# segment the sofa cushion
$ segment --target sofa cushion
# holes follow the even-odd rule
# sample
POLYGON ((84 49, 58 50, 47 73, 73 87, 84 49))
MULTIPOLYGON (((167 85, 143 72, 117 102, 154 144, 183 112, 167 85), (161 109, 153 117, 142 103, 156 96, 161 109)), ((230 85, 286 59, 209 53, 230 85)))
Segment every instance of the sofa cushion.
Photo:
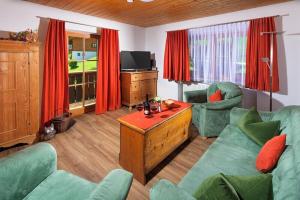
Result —
POLYGON ((178 185, 180 187, 184 189, 191 194, 193 194, 201 184, 203 180, 210 176, 214 175, 218 173, 222 173, 230 175, 254 175, 259 174, 255 167, 255 163, 256 157, 261 147, 255 143, 242 133, 238 127, 232 125, 228 125, 223 131, 218 138, 210 147, 204 154, 201 158, 183 178, 178 185))
POLYGON ((212 83, 212 85, 211 83, 207 89, 207 102, 209 102, 209 98, 212 94, 216 92, 216 90, 220 89, 218 88, 216 83, 212 83))
POLYGON ((227 180, 222 173, 206 178, 201 185, 194 194, 193 196, 198 200, 209 200, 213 199, 232 200, 240 200, 240 199, 237 193, 233 187, 227 180))
POLYGON ((92 191, 96 188, 96 184, 88 181, 72 174, 66 172, 62 170, 58 170, 51 175, 42 182, 30 193, 23 200, 48 200, 52 199, 59 200, 68 200, 66 199, 78 200, 87 199, 92 191))
POLYGON ((260 200, 273 200, 272 181, 272 174, 262 174, 247 176, 231 176, 220 173, 206 179, 195 193, 194 196, 196 199, 203 200, 219 199, 226 200, 241 200, 239 199, 247 200, 251 200, 255 199, 260 200))
POLYGON ((222 101, 222 94, 221 90, 218 90, 210 96, 209 97, 209 102, 213 103, 214 102, 222 101))
POLYGON ((221 83, 217 83, 217 88, 221 90, 223 95, 224 95, 224 99, 230 99, 235 97, 240 96, 242 95, 242 91, 239 86, 233 83, 229 82, 219 82, 221 83))
MULTIPOLYGON (((231 109, 230 116, 230 124, 235 125, 237 126, 242 116, 250 110, 243 108, 235 107, 231 109)), ((262 111, 259 111, 259 114, 262 120, 265 121, 269 121, 273 119, 274 113, 262 111)))
POLYGON ((278 135, 280 126, 280 121, 269 121, 263 122, 259 114, 254 107, 242 116, 238 123, 238 126, 242 131, 244 133, 251 139, 258 144, 262 146, 264 145, 264 143, 276 135, 278 135))
POLYGON ((232 176, 224 175, 224 177, 232 186, 238 194, 241 199, 246 200, 273 200, 272 181, 272 175, 270 174, 258 174, 260 175, 244 176, 232 176))
POLYGON ((257 157, 256 162, 256 168, 260 171, 264 173, 271 171, 276 165, 279 159, 285 148, 286 140, 286 134, 281 134, 283 135, 273 137, 273 138, 266 142, 265 144, 260 151, 257 157))

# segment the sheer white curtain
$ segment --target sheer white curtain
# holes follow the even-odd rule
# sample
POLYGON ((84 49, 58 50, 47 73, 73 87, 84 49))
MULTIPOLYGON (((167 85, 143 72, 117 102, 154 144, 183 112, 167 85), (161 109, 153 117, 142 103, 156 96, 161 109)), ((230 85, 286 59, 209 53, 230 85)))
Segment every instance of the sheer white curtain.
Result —
POLYGON ((210 83, 224 81, 229 81, 241 85, 245 84, 246 55, 247 33, 249 22, 241 22, 237 23, 198 28, 189 30, 189 45, 191 60, 191 80, 198 82, 210 83))

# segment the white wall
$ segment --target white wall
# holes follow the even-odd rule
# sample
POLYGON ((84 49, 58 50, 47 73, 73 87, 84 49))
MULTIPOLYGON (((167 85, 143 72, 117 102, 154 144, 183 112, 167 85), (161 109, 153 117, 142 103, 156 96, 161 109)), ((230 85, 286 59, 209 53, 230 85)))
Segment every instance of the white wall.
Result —
MULTIPOLYGON (((54 8, 19 0, 0 0, 0 31, 14 32, 23 31, 29 28, 33 30, 38 30, 39 34, 40 50, 40 98, 41 100, 42 90, 43 74, 44 42, 48 26, 48 20, 38 18, 35 16, 41 16, 47 18, 51 18, 97 26, 101 28, 110 28, 119 30, 119 34, 120 50, 145 50, 145 29, 140 27, 130 25, 109 20, 76 13, 54 8)), ((97 28, 86 26, 78 25, 70 23, 66 23, 66 29, 74 31, 95 32, 97 28)), ((1 37, 8 34, 0 34, 1 37)))
MULTIPOLYGON (((107 28, 115 29, 119 30, 120 50, 145 50, 145 29, 140 27, 130 25, 113 21, 72 12, 54 8, 32 3, 19 0, 0 0, 0 30, 5 31, 10 31, 14 32, 26 30, 28 27, 34 30, 38 30, 40 21, 36 16, 40 16, 47 17, 86 24, 107 28)), ((76 29, 93 32, 93 28, 83 26, 79 26, 68 24, 67 28, 72 29, 76 29)))
MULTIPOLYGON (((289 17, 283 17, 282 24, 282 29, 287 31, 285 35, 279 39, 279 59, 280 83, 281 89, 280 94, 275 94, 274 99, 275 109, 283 105, 300 104, 300 94, 298 94, 298 77, 300 73, 300 36, 291 36, 290 33, 300 33, 300 26, 298 26, 300 15, 300 1, 295 1, 236 12, 209 17, 190 20, 158 26, 147 28, 143 28, 113 21, 62 10, 19 0, 0 0, 0 30, 9 31, 20 31, 28 28, 35 29, 39 29, 40 35, 45 35, 47 24, 41 22, 36 16, 50 17, 70 21, 93 25, 100 27, 116 29, 120 30, 119 34, 120 40, 120 50, 148 50, 156 53, 156 64, 159 70, 158 91, 158 95, 164 98, 178 98, 178 87, 177 83, 167 81, 162 78, 164 49, 166 36, 166 31, 205 26, 210 25, 247 19, 282 14, 289 14, 289 17)), ((256 98, 259 109, 267 110, 268 106, 268 95, 259 91, 256 98)), ((94 31, 93 28, 68 24, 66 28, 90 31, 94 31)), ((246 93, 253 95, 253 92, 246 93)), ((184 89, 190 89, 185 86, 184 89)))
MULTIPOLYGON (((300 26, 298 26, 300 17, 300 2, 298 1, 289 2, 278 4, 230 13, 209 17, 190 20, 153 27, 146 28, 146 49, 156 53, 156 58, 157 66, 159 69, 158 94, 164 98, 178 98, 177 92, 178 86, 176 83, 167 81, 162 78, 163 66, 164 47, 166 38, 166 31, 191 28, 222 23, 248 19, 269 16, 284 14, 288 14, 290 15, 282 18, 282 28, 287 32, 283 37, 279 38, 278 52, 279 58, 279 63, 281 94, 274 94, 274 104, 275 110, 283 105, 300 104, 300 96, 298 88, 300 84, 299 78, 300 70, 300 36, 291 36, 290 33, 300 33, 300 26)), ((268 110, 268 96, 264 93, 258 91, 257 98, 257 105, 259 110, 268 110)), ((186 85, 184 88, 187 89, 186 85)))

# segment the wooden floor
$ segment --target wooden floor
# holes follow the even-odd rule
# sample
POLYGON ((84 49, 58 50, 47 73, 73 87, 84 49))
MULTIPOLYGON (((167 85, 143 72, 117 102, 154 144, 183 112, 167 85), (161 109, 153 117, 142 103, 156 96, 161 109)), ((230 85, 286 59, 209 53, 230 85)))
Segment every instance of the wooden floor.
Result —
MULTIPOLYGON (((58 153, 58 168, 65 170, 94 182, 99 182, 110 170, 121 167, 118 162, 119 146, 119 124, 115 119, 130 112, 125 107, 117 111, 111 112, 101 115, 96 115, 93 113, 88 113, 76 118, 77 123, 71 129, 64 133, 59 134, 49 142, 55 147, 58 153)), ((214 140, 215 139, 209 139, 205 140, 197 136, 192 139, 192 141, 184 145, 163 163, 162 168, 158 173, 154 174, 153 178, 144 186, 135 180, 133 182, 128 198, 130 200, 138 200, 149 199, 149 190, 158 180, 163 178, 171 181, 177 184, 180 180, 201 156, 214 140)), ((1 152, 0 153, 0 157, 3 157, 25 147, 17 147, 1 152)), ((192 128, 192 131, 195 135, 196 130, 192 128)))

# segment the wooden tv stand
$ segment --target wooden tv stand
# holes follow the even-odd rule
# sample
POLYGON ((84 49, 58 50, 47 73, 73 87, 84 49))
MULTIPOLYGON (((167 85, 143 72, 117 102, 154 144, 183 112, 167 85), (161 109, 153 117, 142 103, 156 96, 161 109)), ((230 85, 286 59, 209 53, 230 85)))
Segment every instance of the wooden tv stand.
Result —
POLYGON ((149 95, 149 99, 151 99, 157 96, 157 83, 158 71, 139 71, 137 72, 121 72, 121 98, 122 104, 128 106, 131 111, 132 107, 133 106, 134 106, 145 101, 146 97, 146 93, 147 94, 149 95))

